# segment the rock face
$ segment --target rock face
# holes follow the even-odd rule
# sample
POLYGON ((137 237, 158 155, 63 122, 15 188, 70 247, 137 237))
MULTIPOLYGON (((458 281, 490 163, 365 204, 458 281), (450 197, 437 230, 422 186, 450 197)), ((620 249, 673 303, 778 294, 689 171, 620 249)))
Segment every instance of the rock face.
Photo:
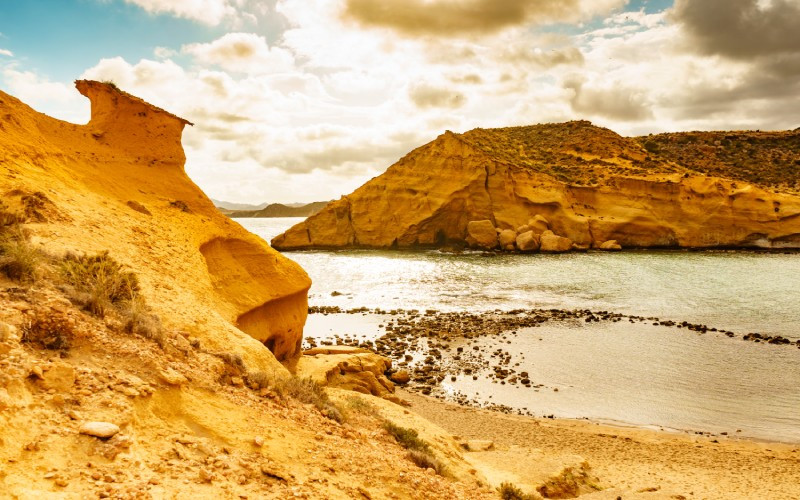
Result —
POLYGON ((308 275, 296 264, 269 247, 266 243, 223 216, 184 172, 185 155, 181 143, 182 130, 190 123, 107 84, 94 81, 77 81, 76 88, 91 101, 91 119, 87 125, 68 124, 37 112, 13 97, 0 91, 0 194, 11 210, 26 214, 36 236, 51 253, 78 252, 93 253, 110 250, 112 257, 132 270, 139 277, 142 293, 168 328, 190 330, 207 349, 239 352, 251 369, 283 369, 274 361, 297 358, 307 311, 308 275), (36 210, 25 210, 33 196, 38 204, 36 210), (275 356, 270 355, 260 344, 265 343, 275 356))
MULTIPOLYGON (((790 192, 776 193, 743 181, 735 169, 729 169, 727 178, 702 174, 706 171, 659 157, 636 141, 584 122, 484 130, 480 128, 460 135, 448 132, 405 156, 382 174, 271 241, 275 249, 358 246, 383 248, 446 245, 477 241, 468 226, 471 221, 488 221, 499 230, 532 230, 536 235, 548 229, 582 247, 598 248, 604 242, 615 239, 623 247, 754 247, 775 248, 800 247, 800 197, 790 192)), ((782 134, 800 137, 800 130, 782 134)))

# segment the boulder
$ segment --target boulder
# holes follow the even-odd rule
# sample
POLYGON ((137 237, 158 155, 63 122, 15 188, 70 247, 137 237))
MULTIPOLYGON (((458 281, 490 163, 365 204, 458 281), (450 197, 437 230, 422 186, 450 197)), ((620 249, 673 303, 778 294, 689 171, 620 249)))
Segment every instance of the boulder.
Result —
POLYGON ((499 233, 498 237, 500 245, 506 250, 510 244, 511 250, 513 250, 517 235, 516 231, 512 230, 504 230, 499 233))
POLYGON ((532 231, 537 234, 540 234, 550 229, 550 225, 548 220, 542 216, 537 214, 529 220, 527 224, 532 231))
POLYGON ((57 392, 68 392, 74 385, 76 377, 74 368, 69 364, 62 362, 57 362, 52 366, 43 374, 41 384, 44 389, 49 390, 53 390, 57 392))
POLYGON ((618 240, 607 240, 601 244, 599 248, 602 250, 611 251, 617 251, 622 250, 622 246, 616 241, 618 240))
POLYGON ((526 232, 531 231, 531 227, 526 224, 516 228, 516 231, 518 235, 526 232))
POLYGON ((572 241, 568 238, 556 235, 551 231, 547 230, 542 233, 540 239, 540 252, 559 253, 566 252, 572 249, 572 241))
POLYGON ((540 245, 540 241, 539 236, 535 235, 533 231, 529 230, 517 236, 516 241, 516 245, 519 251, 524 252, 533 252, 539 250, 540 245))
POLYGON ((394 382, 398 384, 407 384, 410 380, 410 373, 406 370, 400 370, 391 374, 390 379, 394 382))
POLYGON ((470 246, 487 249, 495 249, 498 245, 498 236, 494 224, 489 220, 484 220, 480 221, 472 221, 467 224, 467 242, 470 246))
POLYGON ((391 368, 391 360, 370 351, 357 349, 364 352, 327 353, 323 352, 312 355, 303 355, 299 360, 296 366, 296 375, 302 378, 310 378, 321 385, 340 388, 381 397, 390 397, 395 390, 394 385, 384 374, 391 368))

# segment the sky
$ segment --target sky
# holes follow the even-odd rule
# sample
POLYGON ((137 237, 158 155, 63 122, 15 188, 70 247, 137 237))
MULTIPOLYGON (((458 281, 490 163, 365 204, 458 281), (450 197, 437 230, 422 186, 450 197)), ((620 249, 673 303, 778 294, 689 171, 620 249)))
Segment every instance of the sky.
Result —
POLYGON ((800 0, 24 0, 0 0, 0 89, 19 98, 37 110, 76 124, 89 121, 89 102, 73 88, 75 79, 111 80, 123 89, 196 124, 184 132, 188 174, 212 198, 237 202, 306 202, 337 199, 382 172, 406 153, 445 132, 585 119, 627 136, 669 131, 745 129, 780 130, 800 127, 800 0))

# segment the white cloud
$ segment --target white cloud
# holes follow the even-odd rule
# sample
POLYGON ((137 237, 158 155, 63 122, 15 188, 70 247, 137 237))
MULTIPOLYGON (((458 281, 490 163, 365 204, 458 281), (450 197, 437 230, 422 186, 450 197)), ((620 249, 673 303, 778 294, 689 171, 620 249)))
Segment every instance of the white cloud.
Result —
POLYGON ((192 55, 199 64, 206 65, 215 65, 229 71, 251 74, 256 74, 284 72, 294 68, 294 58, 288 50, 277 47, 269 47, 265 37, 250 33, 229 33, 209 43, 201 43, 189 44, 182 47, 182 52, 192 55))
POLYGON ((54 82, 40 76, 33 72, 18 70, 15 63, 5 65, 0 73, 3 85, 8 92, 35 109, 49 114, 54 117, 76 123, 86 123, 89 119, 89 104, 70 85, 59 82, 54 82))
POLYGON ((10 57, 14 57, 14 55, 10 50, 4 49, 0 49, 0 55, 10 57))
POLYGON ((235 2, 230 0, 125 0, 127 3, 134 4, 153 14, 171 14, 175 16, 192 20, 209 25, 218 25, 228 18, 236 17, 237 12, 235 2))

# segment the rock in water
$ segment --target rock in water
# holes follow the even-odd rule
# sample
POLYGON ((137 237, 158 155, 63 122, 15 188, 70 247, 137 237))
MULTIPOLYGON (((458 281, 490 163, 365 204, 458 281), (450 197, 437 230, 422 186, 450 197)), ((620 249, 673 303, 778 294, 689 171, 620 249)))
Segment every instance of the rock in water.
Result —
MULTIPOLYGON (((736 151, 741 148, 696 147, 681 134, 667 134, 659 140, 663 154, 646 150, 638 138, 626 138, 582 120, 574 122, 494 129, 476 129, 462 134, 446 133, 402 158, 384 173, 272 240, 274 249, 353 246, 387 248, 434 246, 468 242, 485 249, 492 247, 492 240, 479 245, 467 226, 472 221, 492 221, 495 227, 533 230, 537 234, 550 230, 583 248, 599 248, 604 241, 615 240, 623 247, 711 247, 720 246, 800 248, 800 196, 783 185, 755 185, 757 178, 734 166, 737 159, 724 157, 726 151, 736 151), (699 155, 713 149, 714 161, 699 155), (698 154, 684 156, 685 148, 695 148, 698 154)), ((768 158, 794 157, 799 131, 766 133, 748 132, 735 134, 740 142, 763 152, 764 169, 776 178, 795 180, 782 162, 768 158)), ((725 132, 701 133, 725 138, 725 132)))
POLYGON ((495 226, 493 224, 490 220, 483 220, 481 221, 472 221, 467 224, 467 241, 471 246, 486 249, 493 249, 497 247, 498 243, 498 237, 495 226))
POLYGON ((108 422, 93 421, 83 423, 78 431, 82 434, 88 435, 104 439, 108 439, 120 432, 120 428, 116 425, 108 422))

